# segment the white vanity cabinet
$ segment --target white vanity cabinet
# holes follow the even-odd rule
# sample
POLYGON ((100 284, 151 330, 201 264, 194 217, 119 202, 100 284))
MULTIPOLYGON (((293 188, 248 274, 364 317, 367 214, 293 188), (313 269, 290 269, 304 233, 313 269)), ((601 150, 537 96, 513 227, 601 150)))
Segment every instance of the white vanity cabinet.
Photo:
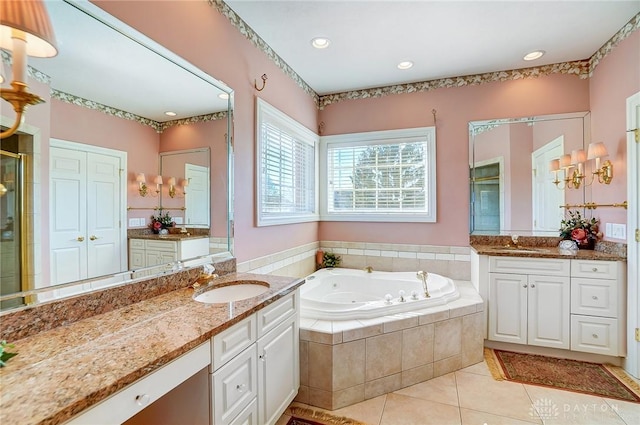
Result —
POLYGON ((169 263, 176 261, 189 259, 209 254, 209 241, 207 237, 202 238, 188 238, 177 240, 147 239, 139 239, 133 238, 129 239, 129 268, 134 270, 140 268, 169 263))
POLYGON ((489 326, 488 340, 569 349, 570 345, 570 323, 569 319, 570 305, 570 281, 569 277, 570 265, 569 260, 507 257, 490 257, 489 266, 489 310, 488 314, 489 326))
POLYGON ((210 342, 206 342, 132 384, 98 404, 71 419, 67 425, 106 425, 121 424, 144 409, 211 363, 211 353, 210 342))
POLYGON ((299 293, 295 291, 213 337, 212 352, 211 379, 212 415, 214 425, 242 424, 253 425, 266 425, 275 423, 296 395, 299 387, 299 293))
POLYGON ((625 299, 626 287, 625 270, 622 262, 610 261, 571 260, 571 289, 572 293, 571 312, 571 350, 615 356, 622 356, 626 355, 625 344, 625 299))

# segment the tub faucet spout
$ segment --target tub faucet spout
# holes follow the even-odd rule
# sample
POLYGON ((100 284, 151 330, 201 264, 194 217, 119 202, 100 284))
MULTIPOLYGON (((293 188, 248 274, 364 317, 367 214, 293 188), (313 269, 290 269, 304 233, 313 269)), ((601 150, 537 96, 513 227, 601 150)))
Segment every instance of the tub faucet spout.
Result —
POLYGON ((425 298, 430 298, 430 295, 428 290, 427 281, 428 273, 425 271, 421 270, 417 272, 417 278, 421 280, 423 285, 424 292, 425 298))

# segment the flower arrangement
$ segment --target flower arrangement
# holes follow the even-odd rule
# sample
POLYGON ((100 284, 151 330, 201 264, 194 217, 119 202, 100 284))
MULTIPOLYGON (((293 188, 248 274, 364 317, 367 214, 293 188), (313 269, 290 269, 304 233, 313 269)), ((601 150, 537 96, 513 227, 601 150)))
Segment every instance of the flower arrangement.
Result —
POLYGON ((160 231, 161 229, 169 227, 174 227, 175 223, 172 218, 168 212, 162 213, 162 210, 160 210, 158 215, 151 215, 151 222, 149 226, 156 233, 160 231))
POLYGON ((334 253, 330 252, 324 252, 323 256, 322 267, 326 268, 330 268, 337 267, 340 265, 341 261, 341 257, 338 255, 334 253))
POLYGON ((12 344, 7 343, 6 340, 2 340, 1 342, 0 340, 0 367, 2 367, 6 366, 6 362, 11 358, 17 355, 19 353, 8 352, 4 350, 7 348, 14 348, 14 345, 12 344))
POLYGON ((588 219, 582 216, 578 210, 573 211, 569 210, 566 218, 561 221, 560 236, 564 239, 568 239, 576 241, 580 245, 586 245, 597 240, 603 236, 599 231, 599 220, 595 218, 588 219))

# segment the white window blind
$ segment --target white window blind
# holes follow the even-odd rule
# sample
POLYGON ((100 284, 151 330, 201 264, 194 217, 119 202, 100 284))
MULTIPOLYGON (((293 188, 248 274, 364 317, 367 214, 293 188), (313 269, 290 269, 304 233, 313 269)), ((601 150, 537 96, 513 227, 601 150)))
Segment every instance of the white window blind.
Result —
POLYGON ((291 118, 258 98, 258 113, 257 132, 258 148, 257 173, 258 185, 258 226, 317 220, 316 173, 316 154, 317 136, 291 118))
POLYGON ((431 128, 422 128, 379 132, 363 133, 323 138, 323 158, 327 158, 324 169, 323 184, 324 190, 322 220, 381 221, 435 221, 435 131, 431 128))

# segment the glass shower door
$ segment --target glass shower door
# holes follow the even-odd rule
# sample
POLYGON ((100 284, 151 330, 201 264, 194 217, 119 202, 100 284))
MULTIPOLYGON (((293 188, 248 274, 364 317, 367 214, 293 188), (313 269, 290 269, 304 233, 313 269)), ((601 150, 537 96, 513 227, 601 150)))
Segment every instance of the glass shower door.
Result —
MULTIPOLYGON (((22 201, 21 190, 22 163, 20 154, 0 150, 0 295, 6 295, 22 291, 21 272, 21 234, 20 230, 22 216, 20 206, 22 201)), ((16 307, 24 304, 24 298, 15 298, 0 302, 0 309, 16 307)))

